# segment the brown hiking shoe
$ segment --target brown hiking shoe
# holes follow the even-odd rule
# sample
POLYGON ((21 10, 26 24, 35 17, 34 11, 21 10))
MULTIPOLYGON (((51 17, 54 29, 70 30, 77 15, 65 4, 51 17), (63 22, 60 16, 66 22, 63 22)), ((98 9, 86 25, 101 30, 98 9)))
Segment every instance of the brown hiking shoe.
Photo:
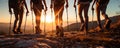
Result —
POLYGON ((36 26, 35 29, 36 29, 36 33, 34 34, 41 34, 42 30, 40 29, 41 28, 36 26))
POLYGON ((104 28, 108 30, 110 29, 111 20, 109 19, 107 19, 105 23, 104 28))

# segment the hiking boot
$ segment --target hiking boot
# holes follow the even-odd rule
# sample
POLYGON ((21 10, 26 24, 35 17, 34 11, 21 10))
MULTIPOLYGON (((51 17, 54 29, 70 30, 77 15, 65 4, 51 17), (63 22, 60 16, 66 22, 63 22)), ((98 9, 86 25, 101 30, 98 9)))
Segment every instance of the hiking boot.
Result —
POLYGON ((63 27, 56 26, 56 35, 59 37, 63 37, 64 35, 63 31, 63 27))
POLYGON ((63 27, 60 27, 60 37, 63 37, 64 35, 63 27))
POLYGON ((83 31, 84 29, 84 23, 81 23, 80 31, 83 31))
POLYGON ((40 29, 41 28, 36 26, 35 29, 36 29, 36 33, 34 34, 41 34, 42 30, 40 29))
POLYGON ((19 34, 17 31, 13 30, 12 30, 14 34, 19 34))
POLYGON ((59 36, 60 30, 59 26, 56 26, 56 35, 59 36))
POLYGON ((17 32, 18 34, 22 34, 22 31, 19 29, 17 29, 17 32))
POLYGON ((107 19, 105 23, 104 28, 108 30, 110 29, 111 20, 107 19))

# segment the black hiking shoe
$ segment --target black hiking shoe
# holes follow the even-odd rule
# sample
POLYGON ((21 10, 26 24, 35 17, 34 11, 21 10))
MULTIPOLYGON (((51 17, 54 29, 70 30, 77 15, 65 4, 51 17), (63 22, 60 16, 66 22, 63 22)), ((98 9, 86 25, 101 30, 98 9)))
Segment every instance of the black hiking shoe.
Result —
POLYGON ((19 34, 17 31, 13 30, 12 30, 14 34, 19 34))
POLYGON ((57 37, 63 37, 64 35, 63 31, 63 27, 56 26, 56 33, 57 37))
POLYGON ((41 28, 36 26, 35 29, 36 29, 36 33, 34 34, 41 34, 42 30, 40 29, 41 28))
POLYGON ((64 34, 63 27, 60 27, 60 37, 64 37, 64 34))
POLYGON ((80 31, 84 31, 84 23, 82 23, 80 29, 80 31))
POLYGON ((19 29, 17 29, 17 33, 20 34, 24 33, 19 29))
POLYGON ((106 20, 104 27, 105 29, 109 30, 110 28, 111 20, 107 19, 109 20, 106 20))
POLYGON ((56 26, 56 35, 59 36, 60 30, 59 26, 56 26))

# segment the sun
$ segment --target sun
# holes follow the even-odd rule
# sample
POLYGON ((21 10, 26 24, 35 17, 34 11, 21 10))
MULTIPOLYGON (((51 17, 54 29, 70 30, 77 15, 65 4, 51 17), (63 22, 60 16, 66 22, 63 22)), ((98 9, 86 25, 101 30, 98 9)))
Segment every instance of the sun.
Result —
POLYGON ((45 19, 45 17, 43 16, 41 17, 41 21, 44 22, 46 18, 46 24, 47 23, 51 23, 54 22, 52 17, 47 15, 45 19))

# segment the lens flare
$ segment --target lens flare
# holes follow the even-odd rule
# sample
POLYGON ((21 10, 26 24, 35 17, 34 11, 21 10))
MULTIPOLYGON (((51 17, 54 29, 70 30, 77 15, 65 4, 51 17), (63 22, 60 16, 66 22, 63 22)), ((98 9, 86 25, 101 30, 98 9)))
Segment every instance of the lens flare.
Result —
POLYGON ((46 23, 50 23, 54 22, 52 17, 50 16, 46 16, 46 19, 44 16, 41 17, 41 22, 45 22, 45 18, 46 20, 46 23))

